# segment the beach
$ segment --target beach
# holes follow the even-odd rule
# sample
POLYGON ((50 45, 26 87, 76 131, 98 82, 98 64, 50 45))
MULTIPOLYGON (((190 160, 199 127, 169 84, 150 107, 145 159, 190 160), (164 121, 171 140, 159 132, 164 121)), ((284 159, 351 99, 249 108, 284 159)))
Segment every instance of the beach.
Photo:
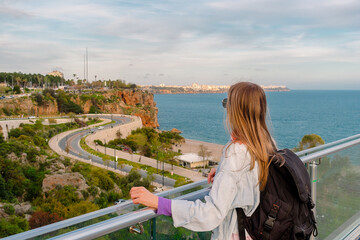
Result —
POLYGON ((200 145, 204 145, 211 153, 211 156, 215 159, 213 160, 219 162, 221 157, 221 153, 224 146, 224 145, 206 142, 199 141, 190 139, 185 139, 185 143, 182 144, 177 146, 174 146, 174 151, 178 151, 179 148, 183 154, 186 153, 194 153, 198 154, 198 153, 200 150, 200 145))

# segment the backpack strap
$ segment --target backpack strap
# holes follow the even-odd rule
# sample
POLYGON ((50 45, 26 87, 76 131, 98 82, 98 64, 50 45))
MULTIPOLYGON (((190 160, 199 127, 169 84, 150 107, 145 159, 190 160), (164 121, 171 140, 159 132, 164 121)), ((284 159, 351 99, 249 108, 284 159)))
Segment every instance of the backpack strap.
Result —
POLYGON ((246 216, 242 208, 236 208, 238 224, 239 239, 242 240, 246 240, 245 237, 245 222, 246 216))
POLYGON ((275 204, 274 203, 267 217, 267 219, 264 224, 264 230, 268 232, 269 232, 273 229, 275 221, 276 220, 279 209, 279 206, 275 204))

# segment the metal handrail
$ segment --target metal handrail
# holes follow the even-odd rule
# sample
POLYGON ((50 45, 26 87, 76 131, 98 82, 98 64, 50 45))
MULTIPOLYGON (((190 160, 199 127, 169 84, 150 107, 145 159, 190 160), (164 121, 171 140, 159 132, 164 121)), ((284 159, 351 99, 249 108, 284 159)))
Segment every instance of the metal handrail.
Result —
MULTIPOLYGON (((147 210, 145 216, 143 211, 139 211, 131 213, 131 215, 123 215, 116 218, 110 219, 111 223, 111 230, 110 232, 110 227, 106 227, 106 225, 95 224, 88 227, 95 235, 99 232, 107 232, 104 234, 95 236, 87 233, 86 229, 80 229, 55 238, 53 239, 92 239, 96 237, 105 235, 117 230, 125 228, 140 222, 149 220, 157 215, 151 210, 147 210), (127 222, 126 220, 128 216, 131 216, 131 221, 127 222), (67 238, 59 238, 63 236, 67 238), (117 224, 119 224, 117 229, 116 226, 117 224)), ((317 160, 322 157, 348 148, 355 145, 360 144, 360 139, 358 139, 353 141, 341 144, 332 148, 323 150, 313 154, 306 156, 300 158, 305 163, 317 160)), ((190 196, 193 198, 198 199, 206 193, 210 192, 209 188, 201 190, 179 197, 175 199, 185 199, 190 196)))
POLYGON ((345 138, 329 143, 325 144, 319 146, 304 150, 295 153, 299 156, 307 155, 310 153, 311 153, 336 145, 353 140, 359 138, 360 138, 360 134, 356 134, 358 135, 355 135, 345 138))
MULTIPOLYGON (((86 227, 55 237, 50 239, 57 240, 67 240, 78 239, 76 240, 85 239, 92 239, 106 235, 118 230, 128 227, 135 224, 149 220, 157 216, 154 210, 150 210, 146 208, 117 217, 86 227), (88 237, 91 236, 91 238, 88 237)), ((200 199, 206 196, 209 192, 211 188, 206 188, 195 192, 180 196, 174 199, 183 200, 191 200, 200 199)))
MULTIPOLYGON (((136 206, 129 200, 123 203, 103 209, 92 212, 75 217, 58 222, 41 227, 21 233, 11 236, 4 238, 4 240, 10 240, 27 239, 35 237, 49 233, 61 229, 71 226, 97 218, 103 216, 136 206)), ((161 197, 165 197, 169 195, 176 194, 200 186, 207 184, 206 180, 201 181, 195 182, 166 191, 156 194, 156 195, 161 197)))
POLYGON ((301 160, 305 163, 316 160, 320 158, 337 152, 348 148, 358 144, 360 144, 360 138, 358 139, 335 146, 321 151, 313 153, 313 154, 301 157, 301 160))
MULTIPOLYGON (((127 208, 131 206, 136 206, 130 201, 125 202, 125 203, 115 206, 110 207, 93 212, 69 219, 32 230, 4 238, 4 240, 26 239, 42 235, 70 226, 86 221, 127 208)), ((133 212, 102 222, 103 223, 114 220, 109 226, 106 231, 115 231, 132 225, 139 222, 148 220, 157 216, 154 211, 141 209, 143 210, 133 212), (128 224, 124 225, 124 221, 118 222, 114 219, 125 219, 129 217, 128 224)), ((320 158, 348 148, 355 145, 360 144, 360 138, 355 140, 313 153, 309 155, 301 157, 301 160, 305 163, 318 160, 320 158)), ((204 180, 186 185, 157 194, 157 195, 162 197, 188 190, 206 184, 208 180, 204 180)), ((72 232, 76 236, 81 236, 76 234, 83 231, 80 230, 85 229, 94 228, 94 231, 87 230, 83 232, 84 236, 89 236, 86 238, 66 238, 69 239, 91 239, 95 236, 89 233, 100 231, 98 230, 104 226, 99 223, 67 233, 67 237, 71 237, 72 232)), ((200 190, 193 193, 181 196, 175 199, 186 199, 182 197, 196 196, 195 199, 200 198, 195 194, 210 190, 200 190)), ((360 135, 360 134, 347 138, 348 140, 360 135)), ((342 141, 340 140, 336 142, 342 141)))

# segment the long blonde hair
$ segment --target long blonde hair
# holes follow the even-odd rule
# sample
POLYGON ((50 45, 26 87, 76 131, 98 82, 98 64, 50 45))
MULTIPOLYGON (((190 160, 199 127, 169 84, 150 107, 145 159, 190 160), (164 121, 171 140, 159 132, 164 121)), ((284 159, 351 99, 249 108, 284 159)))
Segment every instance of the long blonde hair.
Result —
POLYGON ((275 156, 277 148, 275 143, 272 138, 267 127, 266 122, 267 104, 265 92, 261 87, 253 83, 247 82, 240 82, 231 86, 228 93, 227 107, 227 123, 229 130, 232 135, 233 141, 239 141, 246 145, 251 157, 250 171, 254 168, 256 160, 260 169, 259 174, 260 191, 264 189, 266 185, 271 157, 275 156))

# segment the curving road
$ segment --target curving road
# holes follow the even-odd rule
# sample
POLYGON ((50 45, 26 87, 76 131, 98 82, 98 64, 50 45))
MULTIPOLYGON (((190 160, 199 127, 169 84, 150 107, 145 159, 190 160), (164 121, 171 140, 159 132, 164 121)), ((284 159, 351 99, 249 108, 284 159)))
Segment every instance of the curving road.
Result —
MULTIPOLYGON (((87 152, 80 147, 80 139, 89 134, 90 134, 90 128, 87 129, 76 131, 66 135, 62 137, 58 140, 58 145, 61 150, 65 152, 67 145, 69 150, 68 154, 87 161, 94 162, 99 164, 104 165, 102 158, 91 154, 87 152)), ((129 123, 133 120, 132 119, 124 116, 109 115, 101 114, 91 116, 98 117, 104 119, 111 119, 116 122, 102 127, 105 129, 112 128, 112 127, 129 123)), ((157 174, 154 174, 155 179, 154 181, 162 185, 164 179, 164 185, 169 187, 173 187, 175 183, 174 179, 167 178, 157 174)), ((130 172, 133 167, 126 165, 120 171, 130 172)), ((116 162, 110 162, 109 167, 116 169, 116 162)), ((145 177, 147 176, 147 172, 140 169, 139 171, 142 176, 145 177)), ((114 150, 108 148, 109 153, 114 150)), ((100 129, 96 131, 101 131, 100 129)))

